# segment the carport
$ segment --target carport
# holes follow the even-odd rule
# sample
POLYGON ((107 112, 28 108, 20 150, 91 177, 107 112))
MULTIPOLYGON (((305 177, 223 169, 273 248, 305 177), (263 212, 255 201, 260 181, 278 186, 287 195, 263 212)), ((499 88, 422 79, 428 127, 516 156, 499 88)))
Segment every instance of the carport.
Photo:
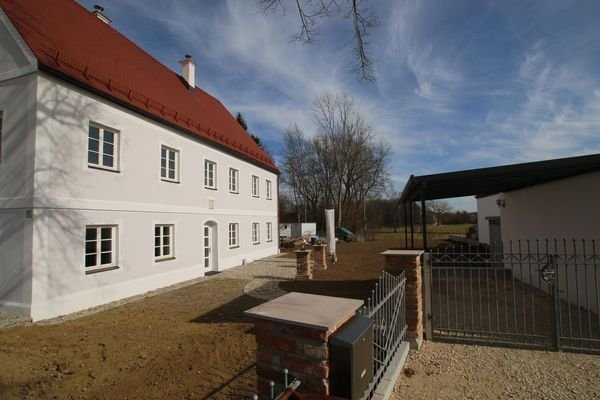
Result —
POLYGON ((417 176, 411 175, 403 190, 401 198, 405 223, 405 248, 415 249, 414 235, 415 231, 415 217, 412 204, 420 202, 423 249, 427 250, 426 201, 431 200, 470 196, 483 197, 499 193, 511 191, 590 172, 600 170, 600 154, 582 156, 516 164, 427 175, 417 176))

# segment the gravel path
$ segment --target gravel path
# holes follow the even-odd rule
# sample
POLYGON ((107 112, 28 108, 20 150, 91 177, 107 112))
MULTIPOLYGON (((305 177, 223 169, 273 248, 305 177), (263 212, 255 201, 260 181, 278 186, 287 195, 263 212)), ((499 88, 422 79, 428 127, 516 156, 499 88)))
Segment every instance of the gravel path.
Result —
POLYGON ((456 399, 460 398, 473 399, 600 399, 600 356, 579 354, 527 350, 429 342, 425 342, 420 352, 411 351, 408 361, 401 376, 396 383, 391 400, 409 399, 456 399))

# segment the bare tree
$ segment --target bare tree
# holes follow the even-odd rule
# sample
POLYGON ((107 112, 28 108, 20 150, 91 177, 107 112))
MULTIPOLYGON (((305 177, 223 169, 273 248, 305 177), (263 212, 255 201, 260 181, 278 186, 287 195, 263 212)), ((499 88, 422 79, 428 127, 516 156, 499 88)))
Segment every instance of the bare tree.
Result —
POLYGON ((362 228, 366 234, 367 226, 366 208, 369 200, 377 197, 384 191, 389 178, 387 162, 390 150, 388 145, 375 141, 372 129, 365 121, 356 104, 348 95, 326 93, 316 99, 314 103, 313 115, 318 131, 310 141, 296 125, 287 130, 284 140, 285 148, 282 170, 284 181, 290 186, 298 208, 304 207, 307 212, 312 214, 317 222, 321 221, 322 209, 326 207, 335 207, 338 227, 347 224, 355 230, 362 216, 362 228))
POLYGON ((442 216, 448 213, 452 210, 451 206, 445 201, 435 200, 428 202, 427 206, 436 219, 436 225, 438 226, 440 225, 442 216))
POLYGON ((313 43, 319 35, 319 20, 325 18, 341 15, 346 18, 351 20, 353 25, 352 36, 355 43, 354 51, 355 55, 355 63, 353 70, 362 81, 374 81, 375 62, 367 53, 369 43, 368 38, 371 30, 378 25, 379 19, 370 7, 366 6, 367 0, 260 0, 260 11, 266 15, 280 10, 285 15, 289 3, 294 3, 293 7, 298 15, 300 23, 300 32, 292 38, 303 43, 313 43))

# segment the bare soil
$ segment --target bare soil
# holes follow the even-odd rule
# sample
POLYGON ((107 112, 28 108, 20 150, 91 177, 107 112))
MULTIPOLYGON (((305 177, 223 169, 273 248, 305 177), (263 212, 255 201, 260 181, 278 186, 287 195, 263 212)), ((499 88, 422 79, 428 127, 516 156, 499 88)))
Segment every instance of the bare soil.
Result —
MULTIPOLYGON (((239 274, 226 272, 188 286, 147 297, 99 312, 72 319, 59 319, 51 323, 38 323, 0 329, 0 399, 209 399, 250 398, 255 388, 255 344, 252 321, 243 315, 244 311, 267 300, 244 294, 244 288, 252 281, 239 274)), ((286 291, 299 291, 364 299, 383 268, 383 258, 378 253, 390 247, 398 247, 398 240, 377 240, 363 243, 341 243, 338 247, 339 261, 328 270, 315 273, 314 281, 306 282, 283 281, 278 287, 286 291)))
MULTIPOLYGON (((25 324, 9 328, 0 328, 0 399, 229 399, 250 398, 255 388, 255 343, 252 323, 242 312, 267 300, 269 294, 297 291, 365 299, 383 268, 383 257, 378 254, 389 248, 398 248, 403 243, 389 234, 384 239, 361 243, 338 243, 338 262, 325 271, 317 271, 312 282, 296 282, 270 272, 260 275, 245 274, 252 266, 241 267, 170 290, 139 298, 105 310, 43 323, 25 324), (252 292, 247 291, 258 282, 260 286, 252 292)), ((563 399, 574 398, 600 398, 600 356, 595 356, 426 342, 421 352, 413 353, 395 388, 394 399, 515 398, 563 399)))

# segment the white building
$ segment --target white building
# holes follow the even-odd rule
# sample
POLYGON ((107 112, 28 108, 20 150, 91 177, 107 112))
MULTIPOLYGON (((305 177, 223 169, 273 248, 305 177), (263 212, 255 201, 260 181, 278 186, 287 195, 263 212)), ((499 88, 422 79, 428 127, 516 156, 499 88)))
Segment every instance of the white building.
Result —
POLYGON ((0 0, 0 311, 28 315, 37 320, 68 313, 219 271, 276 253, 277 199, 278 172, 272 160, 260 149, 219 101, 195 86, 194 63, 190 58, 183 59, 183 77, 169 70, 106 23, 71 0, 44 2, 32 0, 0 0))

